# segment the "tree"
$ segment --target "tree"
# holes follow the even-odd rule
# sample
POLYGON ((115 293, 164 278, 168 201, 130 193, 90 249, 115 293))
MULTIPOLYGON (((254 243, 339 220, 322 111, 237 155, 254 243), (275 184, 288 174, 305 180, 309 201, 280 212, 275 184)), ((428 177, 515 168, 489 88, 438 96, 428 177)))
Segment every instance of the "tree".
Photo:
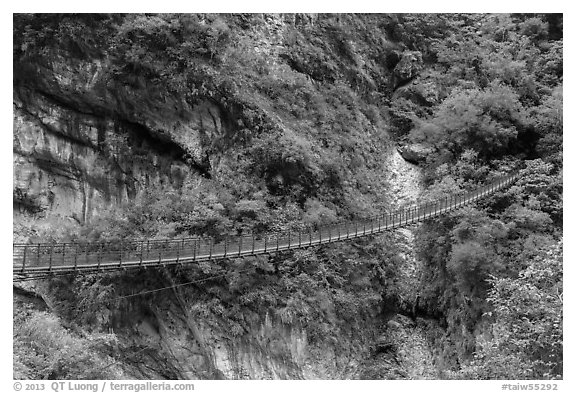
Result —
POLYGON ((428 122, 424 122, 412 131, 410 137, 415 141, 425 141, 435 145, 441 149, 447 149, 457 156, 468 148, 476 151, 483 157, 497 157, 507 152, 510 143, 517 139, 519 133, 527 124, 526 112, 519 100, 517 94, 507 86, 495 82, 485 89, 469 88, 459 88, 454 90, 438 107, 432 119, 428 122))
POLYGON ((491 288, 488 299, 494 310, 485 314, 486 318, 493 320, 490 338, 479 341, 479 347, 472 362, 461 369, 460 377, 478 379, 562 379, 563 351, 562 312, 563 300, 562 267, 562 241, 542 256, 534 258, 529 265, 519 273, 517 277, 507 278, 493 276, 490 280, 491 288))

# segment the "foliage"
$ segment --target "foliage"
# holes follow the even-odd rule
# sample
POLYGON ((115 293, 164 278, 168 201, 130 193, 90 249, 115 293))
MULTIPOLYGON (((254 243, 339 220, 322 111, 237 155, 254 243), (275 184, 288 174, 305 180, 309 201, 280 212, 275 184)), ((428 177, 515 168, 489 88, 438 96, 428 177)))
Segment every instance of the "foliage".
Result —
POLYGON ((110 364, 114 362, 111 357, 98 354, 101 350, 117 345, 114 335, 94 334, 87 337, 79 337, 64 327, 60 319, 53 314, 37 311, 33 311, 14 331, 14 359, 15 379, 56 379, 60 380, 69 379, 97 379, 118 378, 122 377, 121 371, 116 368, 109 368, 110 364))
POLYGON ((518 277, 506 278, 493 276, 490 280, 491 288, 487 299, 493 307, 493 311, 488 312, 487 316, 494 320, 489 338, 482 339, 472 362, 464 367, 459 376, 469 379, 562 379, 563 334, 562 329, 563 288, 562 279, 562 242, 545 253, 531 260, 529 266, 519 272, 518 277))
POLYGON ((422 126, 412 131, 411 138, 415 140, 424 141, 457 154, 461 153, 466 148, 473 149, 484 157, 496 157, 510 149, 508 145, 516 141, 520 129, 527 127, 527 119, 519 99, 509 87, 494 83, 483 90, 471 89, 455 89, 439 106, 436 110, 434 116, 430 121, 430 125, 422 126))
MULTIPOLYGON (((448 375, 455 378, 507 378, 506 374, 523 378, 556 378, 561 361, 558 349, 562 343, 549 339, 539 351, 542 358, 554 353, 554 361, 538 361, 525 369, 532 370, 527 374, 519 374, 512 368, 526 365, 527 360, 520 355, 515 358, 513 349, 504 356, 497 356, 498 349, 485 345, 486 327, 495 322, 490 317, 501 303, 510 300, 511 294, 503 290, 502 283, 509 285, 532 269, 538 270, 550 249, 558 240, 561 235, 562 190, 561 175, 554 163, 539 159, 526 161, 518 180, 513 186, 500 192, 480 203, 478 209, 466 208, 458 214, 428 223, 419 230, 417 241, 420 256, 426 265, 420 291, 422 306, 430 312, 442 310, 447 326, 445 336, 434 340, 446 350, 445 360, 457 370, 456 361, 465 365, 462 372, 448 375), (481 357, 471 358, 472 352, 485 351, 481 357)), ((429 176, 435 181, 428 191, 432 198, 458 188, 472 188, 498 170, 487 166, 472 149, 460 155, 455 162, 438 166, 429 176)), ((561 318, 561 306, 550 309, 550 319, 561 318)), ((511 329, 506 340, 519 340, 520 330, 511 329)), ((513 163, 493 160, 498 169, 513 163)), ((525 309, 519 302, 515 312, 521 312, 525 309)), ((523 338, 525 346, 535 337, 523 338)), ((561 259, 561 251, 554 248, 557 257, 561 259)), ((559 270, 554 274, 561 273, 561 264, 555 262, 559 270)))

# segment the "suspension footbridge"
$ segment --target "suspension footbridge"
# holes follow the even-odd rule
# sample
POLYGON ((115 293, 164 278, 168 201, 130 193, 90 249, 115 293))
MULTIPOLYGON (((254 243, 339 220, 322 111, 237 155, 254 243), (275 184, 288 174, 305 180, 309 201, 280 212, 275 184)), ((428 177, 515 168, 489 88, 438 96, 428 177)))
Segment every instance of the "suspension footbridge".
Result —
POLYGON ((189 238, 157 240, 141 240, 106 242, 13 244, 13 280, 18 281, 43 278, 76 272, 85 274, 117 270, 194 264, 200 262, 276 253, 365 237, 400 228, 443 215, 489 196, 511 185, 518 177, 518 173, 514 173, 495 179, 488 184, 470 192, 452 194, 432 202, 423 203, 389 212, 367 219, 322 226, 304 231, 291 231, 244 236, 232 236, 216 238, 189 238))

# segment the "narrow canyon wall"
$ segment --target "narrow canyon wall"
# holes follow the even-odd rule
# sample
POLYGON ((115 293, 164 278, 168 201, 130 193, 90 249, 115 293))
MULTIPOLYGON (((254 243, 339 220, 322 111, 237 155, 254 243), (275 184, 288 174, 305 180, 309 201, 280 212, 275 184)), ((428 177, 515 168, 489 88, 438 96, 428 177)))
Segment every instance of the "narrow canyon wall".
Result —
POLYGON ((104 79, 101 61, 90 63, 56 56, 46 62, 47 68, 30 71, 14 89, 13 110, 14 121, 13 138, 13 200, 15 213, 41 213, 71 218, 82 224, 107 207, 128 202, 148 188, 160 187, 177 189, 187 180, 200 176, 210 176, 210 147, 226 130, 221 111, 216 104, 206 101, 191 106, 181 102, 171 102, 166 98, 158 102, 148 96, 145 85, 138 88, 116 86, 113 82, 104 79), (142 104, 128 108, 121 97, 130 93, 132 102, 142 104))

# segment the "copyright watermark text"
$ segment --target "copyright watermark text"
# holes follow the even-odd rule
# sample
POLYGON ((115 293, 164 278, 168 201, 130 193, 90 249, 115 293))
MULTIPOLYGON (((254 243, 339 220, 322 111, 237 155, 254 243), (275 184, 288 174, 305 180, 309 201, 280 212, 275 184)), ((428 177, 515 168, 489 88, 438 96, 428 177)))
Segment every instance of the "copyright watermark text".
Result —
POLYGON ((71 381, 55 381, 51 382, 14 382, 13 387, 16 392, 24 391, 28 392, 37 391, 68 392, 132 392, 136 393, 150 391, 168 391, 189 392, 194 391, 194 384, 190 383, 150 382, 152 381, 140 382, 113 382, 107 381, 93 382, 71 381))

